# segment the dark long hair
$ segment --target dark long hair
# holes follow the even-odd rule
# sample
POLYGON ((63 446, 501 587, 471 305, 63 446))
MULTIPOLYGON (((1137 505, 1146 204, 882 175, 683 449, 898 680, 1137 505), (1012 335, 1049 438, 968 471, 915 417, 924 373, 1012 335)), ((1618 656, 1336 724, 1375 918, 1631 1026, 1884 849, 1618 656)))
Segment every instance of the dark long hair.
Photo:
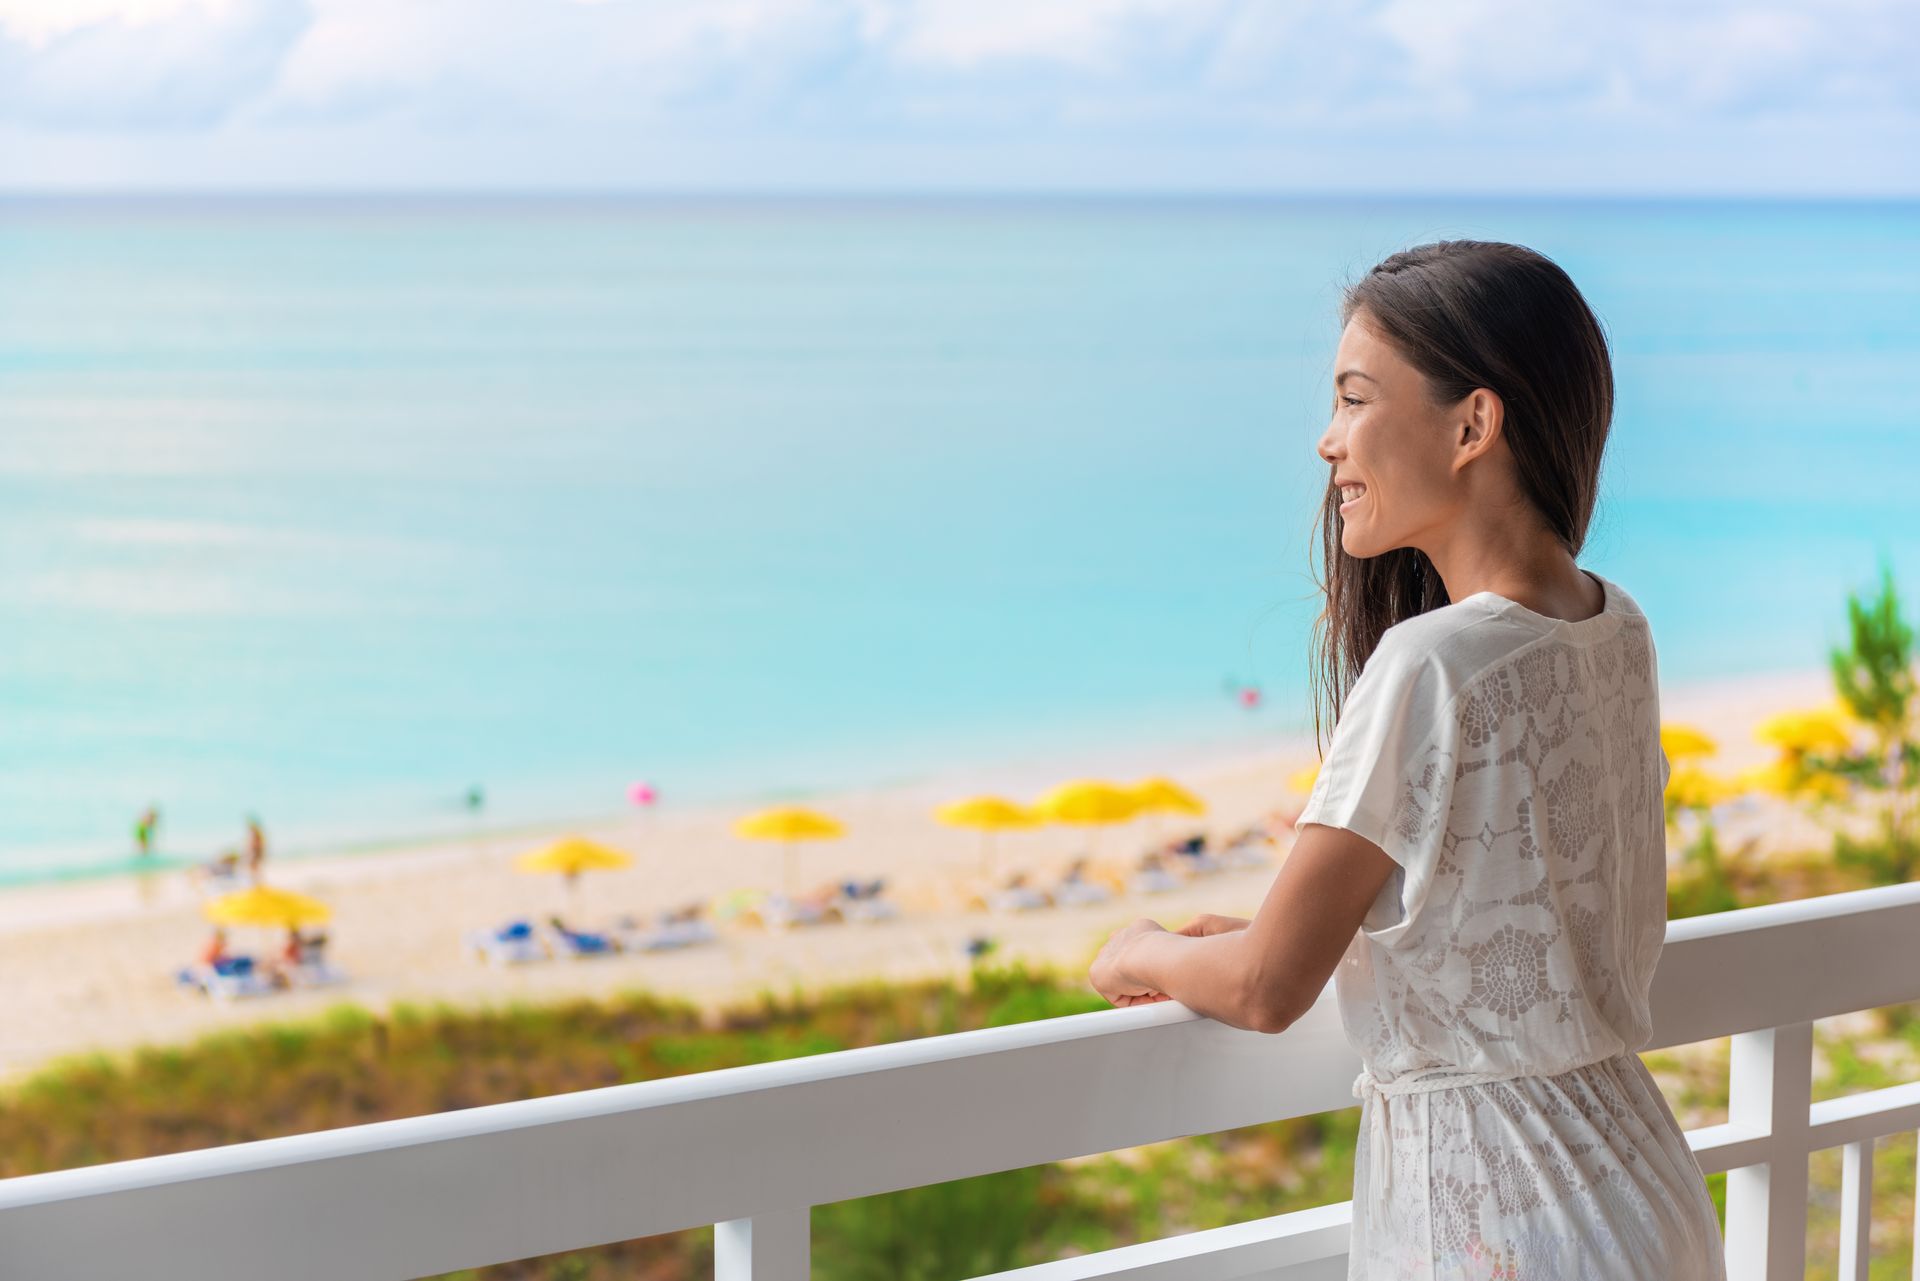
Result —
MULTIPOLYGON (((1597 496, 1600 470, 1612 416, 1614 389, 1608 341, 1603 328, 1566 272, 1546 257, 1521 245, 1449 239, 1391 254, 1345 290, 1340 316, 1343 327, 1356 315, 1422 373, 1432 403, 1452 406, 1476 388, 1487 387, 1502 398, 1505 438, 1515 461, 1519 485, 1549 531, 1575 556, 1583 546, 1597 496)), ((1311 676, 1317 747, 1325 720, 1333 720, 1384 632, 1395 623, 1449 603, 1444 583, 1424 552, 1405 546, 1363 560, 1346 554, 1341 544, 1342 519, 1330 468, 1320 515, 1325 605, 1315 625, 1315 659, 1311 676)))

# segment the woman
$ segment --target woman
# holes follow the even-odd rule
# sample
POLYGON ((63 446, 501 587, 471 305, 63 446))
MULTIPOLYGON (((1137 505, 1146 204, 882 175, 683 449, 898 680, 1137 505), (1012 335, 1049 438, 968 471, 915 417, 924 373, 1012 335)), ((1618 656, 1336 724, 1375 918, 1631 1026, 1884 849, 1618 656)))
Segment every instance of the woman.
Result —
POLYGON ((1174 934, 1145 919, 1116 932, 1093 963, 1092 984, 1116 1005, 1170 999, 1234 1025, 1277 1033, 1303 1014, 1333 974, 1344 1027, 1361 1056, 1362 1140, 1355 1167, 1351 1278, 1590 1277, 1676 1281, 1725 1277, 1715 1213, 1680 1128, 1635 1052, 1651 1035, 1647 993, 1665 932, 1664 754, 1659 747, 1657 669, 1648 620, 1621 586, 1575 565, 1593 509, 1614 394, 1606 337, 1576 287, 1556 264, 1518 245, 1452 240, 1393 254, 1347 291, 1336 363, 1334 415, 1317 448, 1331 470, 1323 508, 1327 579, 1319 673, 1338 718, 1287 858, 1253 921, 1205 915, 1174 934))

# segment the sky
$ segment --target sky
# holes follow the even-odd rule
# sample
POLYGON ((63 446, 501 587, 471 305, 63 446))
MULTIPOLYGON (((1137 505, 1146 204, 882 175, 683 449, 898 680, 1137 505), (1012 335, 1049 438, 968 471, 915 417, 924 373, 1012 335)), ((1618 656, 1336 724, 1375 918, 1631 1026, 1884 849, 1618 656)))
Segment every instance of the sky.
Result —
POLYGON ((1550 0, 0 0, 0 190, 519 190, 916 191, 1082 190, 1842 197, 1920 194, 1920 6, 1909 0, 1620 0, 1568 4, 1550 0))

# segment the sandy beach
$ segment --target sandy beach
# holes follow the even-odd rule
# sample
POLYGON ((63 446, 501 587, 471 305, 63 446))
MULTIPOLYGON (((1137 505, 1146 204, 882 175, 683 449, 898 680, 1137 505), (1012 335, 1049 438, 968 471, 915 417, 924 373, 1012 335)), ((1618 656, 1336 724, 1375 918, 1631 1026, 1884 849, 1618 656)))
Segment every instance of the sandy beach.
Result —
MULTIPOLYGON (((20 888, 0 893, 0 1079, 13 1078, 63 1054, 174 1042, 235 1024, 300 1016, 346 1000, 379 1010, 395 1002, 496 1003, 646 988, 713 1008, 770 988, 782 993, 866 978, 903 979, 965 973, 967 939, 985 933, 999 942, 998 958, 1082 965, 1112 929, 1141 914, 1176 926, 1202 910, 1251 916, 1271 882, 1272 865, 1217 872, 1159 894, 1123 894, 1104 903, 1021 913, 982 913, 965 902, 981 871, 981 837, 933 823, 930 808, 961 795, 994 790, 1023 800, 1068 777, 1169 775, 1208 802, 1204 819, 1150 818, 1105 831, 1051 827, 1000 835, 996 871, 1026 869, 1049 885, 1078 853, 1121 869, 1157 839, 1205 829, 1214 840, 1299 807, 1286 779, 1317 759, 1308 736, 1176 751, 1144 742, 1065 760, 965 772, 925 783, 820 796, 808 802, 845 822, 846 839, 799 845, 796 883, 803 889, 840 877, 883 878, 903 912, 895 920, 766 930, 723 923, 719 942, 688 949, 502 968, 484 965, 461 943, 465 932, 517 916, 559 911, 588 927, 745 887, 779 887, 781 848, 740 839, 727 830, 738 809, 665 810, 543 832, 485 835, 375 853, 325 854, 268 863, 268 882, 320 896, 333 907, 330 959, 351 977, 345 986, 223 1003, 178 988, 171 977, 206 938, 200 891, 183 873, 20 888), (587 874, 571 903, 560 882, 511 871, 513 856, 572 831, 633 852, 632 869, 587 874)), ((1698 725, 1721 742, 1718 769, 1759 763, 1771 752, 1751 739, 1754 723, 1773 711, 1822 703, 1832 695, 1829 674, 1818 668, 1674 686, 1662 690, 1662 719, 1698 725)), ((1782 807, 1765 807, 1729 821, 1729 836, 1757 835, 1766 849, 1820 847, 1829 839, 1818 825, 1782 807)), ((267 951, 278 942, 270 932, 239 930, 236 948, 267 951)), ((1272 860, 1283 858, 1292 832, 1278 823, 1272 860)))

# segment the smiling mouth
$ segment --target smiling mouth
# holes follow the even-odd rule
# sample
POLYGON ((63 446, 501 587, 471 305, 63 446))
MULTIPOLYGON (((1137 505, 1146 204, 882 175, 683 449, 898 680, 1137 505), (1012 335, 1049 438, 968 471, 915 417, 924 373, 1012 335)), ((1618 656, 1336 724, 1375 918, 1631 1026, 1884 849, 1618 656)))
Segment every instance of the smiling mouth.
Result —
POLYGON ((1365 486, 1346 486, 1339 491, 1342 496, 1342 500, 1338 506, 1343 513, 1363 498, 1367 491, 1365 486))

